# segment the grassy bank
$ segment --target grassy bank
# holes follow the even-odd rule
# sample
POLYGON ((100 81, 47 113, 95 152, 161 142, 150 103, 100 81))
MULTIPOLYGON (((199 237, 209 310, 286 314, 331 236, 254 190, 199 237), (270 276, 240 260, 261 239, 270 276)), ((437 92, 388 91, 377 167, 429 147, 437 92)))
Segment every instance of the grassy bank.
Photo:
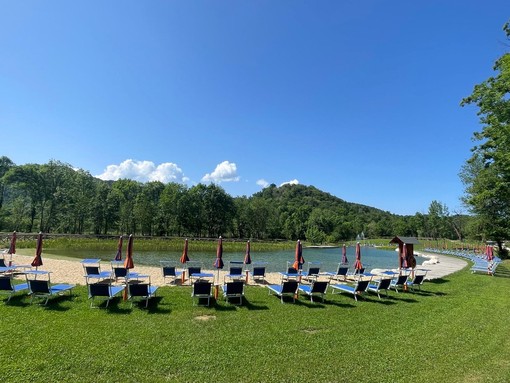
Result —
MULTIPOLYGON (((30 304, 28 297, 21 295, 14 297, 9 304, 0 304, 0 314, 3 326, 2 341, 6 348, 0 374, 6 382, 36 381, 85 382, 290 382, 301 381, 346 382, 507 382, 510 375, 510 365, 506 356, 510 347, 510 323, 507 319, 509 278, 471 274, 467 269, 442 279, 424 283, 421 293, 390 293, 390 297, 380 300, 374 295, 357 303, 349 296, 328 294, 326 302, 313 304, 301 296, 296 304, 282 304, 264 288, 247 286, 244 306, 233 307, 220 300, 209 308, 192 306, 189 287, 161 287, 158 300, 146 311, 121 300, 115 301, 111 309, 90 309, 85 287, 78 287, 72 299, 64 297, 51 300, 47 307, 30 304)), ((510 263, 506 261, 501 267, 502 275, 507 275, 510 263)))

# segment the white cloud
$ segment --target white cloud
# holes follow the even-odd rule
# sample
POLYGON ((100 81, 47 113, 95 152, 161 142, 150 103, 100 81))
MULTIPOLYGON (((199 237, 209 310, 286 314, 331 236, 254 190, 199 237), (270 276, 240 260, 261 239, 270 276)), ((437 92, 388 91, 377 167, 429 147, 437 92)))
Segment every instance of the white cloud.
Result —
POLYGON ((206 174, 202 179, 203 182, 221 183, 222 182, 235 182, 239 181, 240 176, 237 176, 237 167, 235 163, 231 163, 228 161, 224 161, 216 166, 215 170, 211 173, 206 174))
POLYGON ((152 161, 135 161, 131 159, 127 159, 119 165, 108 165, 103 173, 95 177, 105 180, 117 180, 122 178, 135 180, 140 182, 155 181, 159 181, 165 183, 171 182, 184 183, 190 180, 186 177, 185 177, 182 171, 176 164, 170 163, 163 163, 156 166, 152 161))
POLYGON ((280 187, 286 185, 295 185, 299 184, 299 181, 297 179, 293 179, 295 180, 288 181, 281 184, 280 183, 280 187))
POLYGON ((256 181, 256 183, 257 185, 262 187, 263 188, 267 188, 265 187, 269 186, 269 182, 264 179, 260 179, 256 181))

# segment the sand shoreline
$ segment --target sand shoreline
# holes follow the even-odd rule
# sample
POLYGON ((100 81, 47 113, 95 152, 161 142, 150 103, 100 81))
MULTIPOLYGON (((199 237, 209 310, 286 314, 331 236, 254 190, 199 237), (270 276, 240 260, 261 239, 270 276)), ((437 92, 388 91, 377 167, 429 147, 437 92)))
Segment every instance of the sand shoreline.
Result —
MULTIPOLYGON (((85 281, 83 267, 79 260, 59 259, 43 256, 43 265, 39 269, 51 272, 51 281, 57 283, 70 283, 84 285, 85 281)), ((416 269, 427 269, 427 279, 432 279, 441 278, 462 269, 467 266, 467 262, 464 260, 445 255, 428 253, 420 253, 425 257, 436 257, 438 262, 434 264, 419 265, 416 269)), ((161 286, 165 284, 160 267, 151 266, 137 265, 135 261, 135 268, 132 270, 142 274, 150 275, 152 284, 161 286)), ((20 265, 30 265, 34 257, 25 255, 15 254, 13 257, 13 263, 20 265)), ((269 283, 280 283, 280 276, 277 272, 266 273, 266 281, 269 283)), ((104 271, 110 271, 111 267, 109 262, 101 262, 101 269, 104 271)), ((219 281, 223 281, 227 270, 219 270, 219 281)), ((207 271, 213 273, 216 281, 218 272, 212 269, 207 271)), ((248 284, 256 284, 250 279, 248 284)), ((6 261, 10 258, 6 255, 6 261)))

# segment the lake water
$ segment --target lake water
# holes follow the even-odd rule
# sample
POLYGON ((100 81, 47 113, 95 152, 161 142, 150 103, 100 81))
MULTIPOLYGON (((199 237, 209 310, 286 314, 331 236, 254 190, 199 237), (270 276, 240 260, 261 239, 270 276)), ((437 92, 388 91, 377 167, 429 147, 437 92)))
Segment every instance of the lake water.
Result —
MULTIPOLYGON (((342 257, 342 248, 303 248, 303 256, 306 262, 302 268, 306 271, 308 262, 320 262, 321 271, 335 271, 342 257)), ((380 268, 398 268, 398 253, 394 251, 384 250, 371 247, 361 247, 361 262, 367 269, 380 268)), ((289 251, 251 252, 252 263, 267 262, 266 269, 269 272, 276 272, 285 270, 288 262, 292 263, 294 259, 294 250, 289 251)), ((160 266, 160 261, 171 261, 180 265, 179 260, 182 252, 154 251, 139 251, 135 251, 133 257, 135 264, 160 266)), ((99 258, 103 261, 112 261, 115 255, 115 251, 67 251, 52 251, 50 252, 80 258, 99 258)), ((191 261, 200 263, 204 269, 212 269, 215 258, 215 252, 202 253, 198 252, 190 252, 188 255, 191 261)), ((230 261, 243 261, 245 252, 229 252, 222 254, 226 269, 230 261)), ((347 255, 349 266, 353 266, 355 259, 355 247, 347 247, 347 255)), ((417 263, 421 264, 421 259, 417 257, 417 263)))

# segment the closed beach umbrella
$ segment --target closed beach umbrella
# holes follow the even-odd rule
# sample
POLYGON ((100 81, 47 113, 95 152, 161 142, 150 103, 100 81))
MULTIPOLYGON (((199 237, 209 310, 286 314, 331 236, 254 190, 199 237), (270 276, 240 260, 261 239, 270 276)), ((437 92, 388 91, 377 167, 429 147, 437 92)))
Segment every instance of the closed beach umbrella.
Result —
POLYGON ((115 257, 115 261, 121 261, 122 259, 122 253, 123 241, 123 237, 122 234, 119 238, 117 249, 117 252, 115 257))
POLYGON ((406 269, 404 268, 408 268, 407 255, 407 247, 405 243, 403 244, 403 248, 401 256, 401 268, 406 269))
POLYGON ((214 266, 218 271, 219 272, 219 269, 223 269, 224 265, 224 263, 222 259, 223 249, 222 242, 222 238, 220 235, 218 242, 216 258, 214 264, 214 266))
POLYGON ((10 245, 8 253, 11 254, 11 255, 16 253, 16 231, 14 231, 11 238, 10 245))
POLYGON ((126 269, 130 269, 134 268, 133 255, 133 235, 131 234, 130 233, 129 237, 126 254, 126 258, 124 262, 124 266, 126 269))
POLYGON ((342 261, 340 261, 344 264, 347 264, 348 262, 348 260, 346 254, 347 250, 346 249, 346 245, 344 244, 342 248, 342 261))
POLYGON ((36 269, 40 266, 44 265, 43 264, 42 257, 43 235, 41 231, 38 235, 37 239, 35 257, 31 264, 32 267, 36 267, 36 269))
POLYGON ((244 264, 246 264, 247 265, 252 263, 250 251, 250 241, 247 241, 246 248, 246 252, 244 260, 244 264))
POLYGON ((487 253, 487 259, 488 261, 492 261, 494 257, 493 252, 493 248, 492 246, 488 246, 487 253))
POLYGON ((188 239, 185 239, 185 242, 183 252, 180 258, 180 262, 183 264, 184 264, 189 261, 188 252, 188 239))
POLYGON ((361 243, 357 242, 355 250, 355 261, 354 268, 355 270, 359 270, 363 268, 361 261, 361 251, 360 244, 361 243))
MULTIPOLYGON (((222 241, 222 237, 220 235, 218 242, 216 258, 214 264, 214 266, 217 270, 217 274, 218 284, 219 282, 219 270, 224 268, 224 263, 222 259, 223 249, 222 241)), ((217 294, 215 291, 215 298, 217 297, 216 294, 217 294)))
POLYGON ((302 253, 302 245, 300 240, 298 240, 296 245, 295 256, 295 261, 293 264, 293 268, 297 270, 298 270, 302 269, 302 265, 303 265, 305 261, 303 256, 302 253))

